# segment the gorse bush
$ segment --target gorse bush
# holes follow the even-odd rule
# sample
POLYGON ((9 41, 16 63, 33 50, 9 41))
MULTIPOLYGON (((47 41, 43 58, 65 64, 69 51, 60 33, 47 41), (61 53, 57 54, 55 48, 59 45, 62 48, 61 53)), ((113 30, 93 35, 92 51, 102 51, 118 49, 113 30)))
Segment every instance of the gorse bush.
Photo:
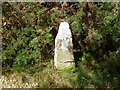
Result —
MULTIPOLYGON (((41 45, 35 37, 36 37, 36 33, 34 29, 26 28, 24 29, 23 30, 23 31, 19 33, 19 37, 16 39, 19 39, 15 42, 17 43, 15 46, 20 48, 21 46, 21 49, 18 49, 17 52, 18 55, 16 57, 13 65, 17 67, 19 66, 20 67, 25 67, 27 65, 28 67, 32 66, 31 67, 37 63, 38 63, 42 60, 41 57, 41 52, 40 54, 41 49, 41 45)), ((14 48, 14 45, 13 46, 14 48)))
POLYGON ((43 61, 42 52, 44 52, 45 48, 44 48, 46 44, 49 44, 47 43, 51 42, 52 38, 51 34, 47 33, 52 29, 50 28, 46 28, 48 29, 47 32, 44 32, 39 29, 40 30, 36 30, 29 28, 25 28, 20 31, 17 31, 16 33, 16 37, 14 37, 12 38, 10 43, 6 49, 4 49, 2 54, 3 56, 3 68, 5 68, 4 64, 5 65, 6 65, 8 61, 8 66, 14 67, 16 70, 16 68, 19 69, 18 71, 21 69, 22 70, 32 67, 33 67, 37 64, 41 63, 43 61), (9 58, 6 57, 9 56, 9 58))

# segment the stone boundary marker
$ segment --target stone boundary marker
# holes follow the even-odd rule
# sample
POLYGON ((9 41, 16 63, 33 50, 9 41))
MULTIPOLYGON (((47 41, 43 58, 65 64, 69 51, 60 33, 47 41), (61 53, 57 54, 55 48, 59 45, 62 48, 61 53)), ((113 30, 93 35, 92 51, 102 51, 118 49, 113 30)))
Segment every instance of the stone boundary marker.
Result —
POLYGON ((55 39, 55 47, 54 60, 54 64, 56 68, 61 68, 59 69, 63 68, 63 69, 67 67, 73 67, 75 64, 73 54, 73 48, 72 37, 71 30, 69 28, 69 24, 66 22, 61 22, 59 28, 57 35, 55 39))

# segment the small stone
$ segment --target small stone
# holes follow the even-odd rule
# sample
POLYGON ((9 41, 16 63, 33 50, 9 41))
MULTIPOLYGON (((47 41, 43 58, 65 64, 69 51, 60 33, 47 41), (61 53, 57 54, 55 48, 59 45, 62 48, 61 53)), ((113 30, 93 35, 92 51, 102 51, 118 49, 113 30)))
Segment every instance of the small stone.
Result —
POLYGON ((54 60, 54 64, 56 68, 63 68, 70 67, 74 66, 74 61, 73 52, 73 48, 72 37, 71 30, 69 28, 69 24, 66 22, 61 22, 59 28, 57 35, 55 39, 55 51, 54 60))

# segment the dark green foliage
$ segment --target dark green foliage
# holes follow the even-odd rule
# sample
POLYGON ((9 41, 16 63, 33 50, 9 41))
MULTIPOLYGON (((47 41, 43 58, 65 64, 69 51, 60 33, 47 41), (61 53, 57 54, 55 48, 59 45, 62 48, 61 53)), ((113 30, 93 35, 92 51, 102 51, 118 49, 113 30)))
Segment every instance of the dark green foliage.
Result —
POLYGON ((6 65, 12 67, 16 69, 18 69, 18 71, 23 70, 30 69, 36 65, 37 64, 38 66, 40 62, 41 63, 43 59, 43 57, 41 56, 45 49, 44 47, 45 45, 50 43, 52 39, 51 33, 50 35, 49 33, 51 29, 49 26, 47 29, 46 27, 47 32, 44 32, 39 29, 40 30, 36 30, 29 28, 25 28, 20 31, 18 31, 14 34, 16 34, 16 37, 12 37, 11 40, 6 48, 4 48, 2 52, 3 52, 2 55, 3 68, 6 68, 6 65), (42 39, 41 40, 41 41, 38 40, 42 39))
POLYGON ((5 68, 4 64, 5 66, 6 62, 11 61, 11 63, 7 64, 13 67, 20 68, 20 67, 22 68, 26 68, 31 66, 31 67, 37 63, 41 61, 40 45, 40 42, 39 44, 37 40, 35 43, 36 44, 31 43, 35 37, 35 33, 36 34, 34 29, 26 28, 21 31, 16 32, 16 35, 19 35, 15 38, 13 37, 10 44, 9 45, 6 49, 2 49, 4 50, 2 55, 3 55, 3 68, 5 68), (11 56, 11 58, 4 58, 8 56, 11 56))

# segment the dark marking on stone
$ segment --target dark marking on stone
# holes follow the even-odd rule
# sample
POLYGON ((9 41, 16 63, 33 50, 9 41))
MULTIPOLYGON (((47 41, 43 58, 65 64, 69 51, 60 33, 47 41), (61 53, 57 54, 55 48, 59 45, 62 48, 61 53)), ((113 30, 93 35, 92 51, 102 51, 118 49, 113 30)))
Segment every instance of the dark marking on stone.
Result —
POLYGON ((57 48, 60 48, 62 45, 62 40, 60 39, 58 39, 56 45, 57 48))

